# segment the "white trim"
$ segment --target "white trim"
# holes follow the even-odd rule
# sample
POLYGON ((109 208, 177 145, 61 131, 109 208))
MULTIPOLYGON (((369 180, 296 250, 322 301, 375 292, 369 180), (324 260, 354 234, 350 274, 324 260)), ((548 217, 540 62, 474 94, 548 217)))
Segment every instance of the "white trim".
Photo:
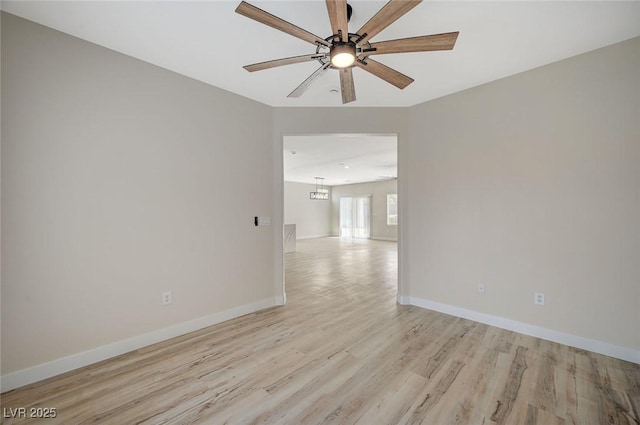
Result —
POLYGON ((410 299, 412 299, 408 296, 401 296, 399 293, 397 296, 397 303, 401 305, 410 305, 410 299))
POLYGON ((467 319, 543 339, 628 361, 640 364, 640 350, 619 346, 604 342, 541 327, 501 317, 462 308, 415 297, 403 297, 402 301, 398 300, 399 304, 407 304, 467 319))
POLYGON ((329 234, 323 234, 321 235, 303 236, 297 236, 296 240, 306 239, 323 238, 332 236, 329 234))
POLYGON ((0 382, 1 393, 7 391, 107 359, 138 349, 216 324, 264 309, 285 304, 282 297, 273 297, 233 308, 210 315, 140 335, 58 359, 32 367, 7 374, 2 376, 0 382))
MULTIPOLYGON (((347 239, 363 239, 376 240, 385 241, 398 242, 398 238, 388 237, 372 237, 374 236, 367 238, 344 238, 347 239)), ((340 236, 335 234, 324 236, 320 236, 323 237, 340 238, 340 236)), ((307 239, 305 238, 297 238, 300 239, 307 239)))

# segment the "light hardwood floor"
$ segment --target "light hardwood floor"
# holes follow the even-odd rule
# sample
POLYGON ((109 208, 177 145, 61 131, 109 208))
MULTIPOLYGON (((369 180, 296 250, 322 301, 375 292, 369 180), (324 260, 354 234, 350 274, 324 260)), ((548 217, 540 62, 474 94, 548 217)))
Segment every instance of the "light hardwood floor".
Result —
POLYGON ((333 238, 298 241, 298 252, 286 254, 287 305, 255 313, 1 395, 3 409, 36 406, 57 408, 57 418, 37 421, 4 419, 4 423, 81 424, 364 424, 479 424, 574 424, 591 425, 640 423, 640 366, 416 307, 400 306, 395 303, 397 275, 397 252, 395 243, 375 241, 343 241, 333 238))

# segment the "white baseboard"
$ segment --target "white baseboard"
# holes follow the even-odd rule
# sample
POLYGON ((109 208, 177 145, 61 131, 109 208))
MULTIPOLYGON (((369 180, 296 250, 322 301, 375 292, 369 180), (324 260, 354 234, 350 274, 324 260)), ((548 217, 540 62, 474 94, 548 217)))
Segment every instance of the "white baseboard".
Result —
POLYGON ((410 305, 411 299, 409 296, 401 296, 399 293, 397 296, 397 303, 401 305, 410 305))
POLYGON ((328 234, 322 234, 320 235, 302 236, 297 236, 296 239, 299 240, 310 239, 319 238, 323 238, 331 236, 328 234))
MULTIPOLYGON (((376 237, 372 236, 368 239, 374 240, 387 241, 398 242, 398 238, 382 237, 376 237)), ((337 238, 341 237, 337 234, 329 234, 331 235, 319 236, 317 237, 328 237, 337 238)), ((305 239, 303 238, 297 238, 300 239, 305 239)))
POLYGON ((467 319, 523 334, 601 354, 631 362, 640 363, 640 351, 629 348, 553 330, 513 320, 454 306, 414 297, 398 297, 398 303, 403 305, 407 304, 467 319))
POLYGON ((4 392, 104 360, 138 349, 216 324, 267 308, 284 304, 284 298, 279 296, 258 301, 253 303, 240 306, 197 319, 181 323, 110 344, 72 355, 39 365, 4 375, 0 378, 0 391, 4 392))

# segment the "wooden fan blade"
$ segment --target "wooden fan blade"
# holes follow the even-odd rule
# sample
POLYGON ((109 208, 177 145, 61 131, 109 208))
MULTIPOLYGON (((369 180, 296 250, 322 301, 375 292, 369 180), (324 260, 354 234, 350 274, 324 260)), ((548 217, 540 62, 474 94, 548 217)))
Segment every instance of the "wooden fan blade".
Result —
POLYGON ((318 43, 327 46, 331 45, 327 41, 301 28, 252 5, 244 1, 242 1, 236 9, 235 12, 254 20, 286 33, 315 45, 318 43))
POLYGON ((333 34, 338 34, 340 31, 342 35, 341 40, 344 42, 348 41, 348 31, 347 8, 347 0, 326 0, 327 9, 333 34))
POLYGON ((413 52, 447 50, 453 49, 459 33, 457 32, 407 38, 371 43, 371 48, 377 50, 365 52, 368 55, 413 52))
POLYGON ((413 79, 387 66, 368 58, 365 61, 358 60, 356 63, 357 66, 364 70, 369 72, 374 75, 401 89, 403 89, 414 81, 413 79))
POLYGON ((345 68, 339 69, 341 88, 342 96, 342 100, 343 104, 345 104, 356 100, 355 88, 354 83, 353 77, 352 68, 345 68))
POLYGON ((324 64, 313 73, 295 89, 286 97, 297 98, 301 96, 316 79, 323 75, 330 66, 330 62, 326 64, 324 64))
POLYGON ((356 33, 365 36, 359 43, 361 45, 365 43, 388 26, 419 4, 423 0, 391 0, 375 15, 356 33))
POLYGON ((258 71, 286 65, 298 63, 315 60, 326 57, 326 54, 310 54, 274 60, 257 63, 244 66, 243 68, 250 72, 258 71))

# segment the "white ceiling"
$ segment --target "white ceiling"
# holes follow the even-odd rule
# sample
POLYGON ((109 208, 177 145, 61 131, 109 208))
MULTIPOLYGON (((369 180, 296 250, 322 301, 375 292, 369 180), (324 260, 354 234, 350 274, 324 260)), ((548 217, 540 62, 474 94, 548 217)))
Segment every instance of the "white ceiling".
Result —
POLYGON ((392 179, 397 177, 397 137, 392 135, 337 134, 325 135, 285 136, 283 141, 284 151, 284 180, 305 183, 316 184, 315 177, 324 178, 323 185, 331 186, 392 179))
MULTIPOLYGON (((425 1, 375 37, 374 41, 454 31, 461 31, 453 51, 411 53, 375 56, 377 60, 415 79, 406 89, 400 90, 360 69, 353 70, 358 100, 347 106, 390 107, 410 106, 640 35, 640 2, 598 1, 425 1)), ((298 100, 285 97, 319 66, 315 61, 250 73, 241 68, 246 64, 316 52, 312 45, 235 13, 239 0, 226 1, 1 1, 3 10, 134 57, 272 106, 340 106, 340 95, 330 93, 330 89, 340 86, 337 71, 328 72, 298 100)), ((325 38, 331 33, 325 2, 316 0, 280 1, 249 0, 254 5, 325 38)), ((355 10, 349 27, 354 32, 385 4, 385 0, 349 0, 355 10)))

